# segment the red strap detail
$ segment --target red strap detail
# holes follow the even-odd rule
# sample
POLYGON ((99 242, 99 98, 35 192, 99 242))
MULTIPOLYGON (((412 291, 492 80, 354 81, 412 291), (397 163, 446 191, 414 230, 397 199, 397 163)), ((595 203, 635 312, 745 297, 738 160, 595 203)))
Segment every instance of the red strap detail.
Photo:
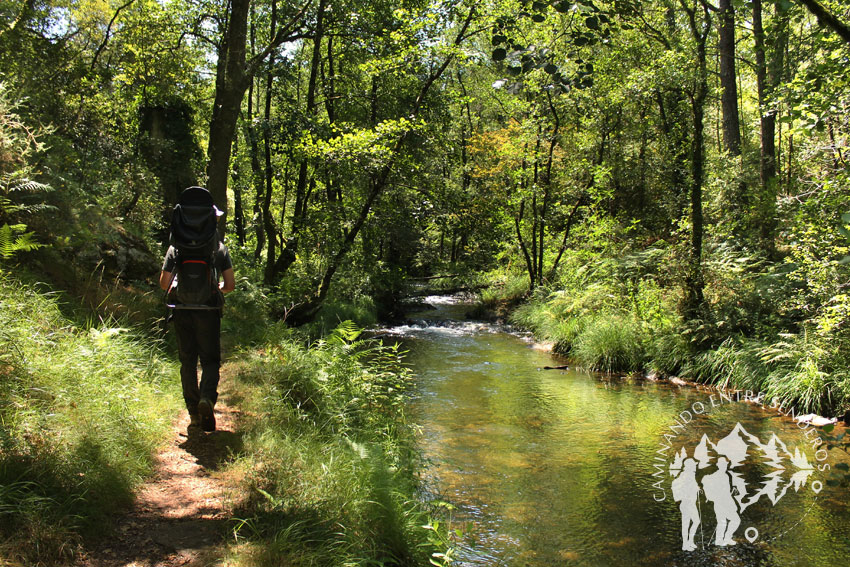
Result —
POLYGON ((183 260, 182 263, 195 263, 207 265, 208 263, 207 261, 199 260, 183 260))

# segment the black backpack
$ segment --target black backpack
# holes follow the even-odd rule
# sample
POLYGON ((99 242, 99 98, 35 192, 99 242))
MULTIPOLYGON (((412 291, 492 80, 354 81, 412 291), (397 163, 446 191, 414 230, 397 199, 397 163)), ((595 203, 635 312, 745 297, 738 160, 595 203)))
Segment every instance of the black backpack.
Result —
POLYGON ((218 276, 215 266, 215 255, 218 249, 220 239, 217 227, 217 212, 211 194, 203 187, 191 187, 183 191, 172 213, 170 244, 176 249, 176 260, 173 278, 178 282, 175 290, 170 285, 166 300, 169 307, 181 309, 220 309, 223 304, 223 298, 218 286, 218 276))

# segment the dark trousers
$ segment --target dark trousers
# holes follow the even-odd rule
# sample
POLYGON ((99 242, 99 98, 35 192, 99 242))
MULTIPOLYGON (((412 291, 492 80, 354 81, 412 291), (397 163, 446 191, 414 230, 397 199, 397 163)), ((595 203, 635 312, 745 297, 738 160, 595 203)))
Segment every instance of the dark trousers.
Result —
POLYGON ((218 396, 219 371, 221 359, 220 344, 221 311, 217 310, 204 310, 176 309, 174 318, 174 322, 181 368, 180 372, 184 399, 189 413, 196 413, 201 398, 206 398, 214 405, 218 396), (198 382, 197 367, 199 359, 202 370, 200 386, 198 382))

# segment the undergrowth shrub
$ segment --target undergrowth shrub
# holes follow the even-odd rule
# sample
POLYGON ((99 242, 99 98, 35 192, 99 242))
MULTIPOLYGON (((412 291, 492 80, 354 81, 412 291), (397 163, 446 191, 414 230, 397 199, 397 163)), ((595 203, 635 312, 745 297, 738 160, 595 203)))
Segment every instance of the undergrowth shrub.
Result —
POLYGON ((489 285, 481 293, 481 302, 484 307, 492 309, 497 308, 500 304, 515 305, 528 295, 529 289, 529 280, 527 274, 512 272, 505 273, 494 273, 490 274, 489 285))
POLYGON ((344 321, 327 337, 309 344, 291 331, 283 331, 260 353, 245 354, 237 378, 251 395, 245 402, 248 415, 258 416, 246 424, 245 453, 234 466, 247 471, 244 482, 248 497, 239 515, 243 518, 237 532, 237 544, 228 551, 234 564, 264 566, 281 565, 427 564, 434 553, 445 551, 445 535, 430 527, 428 511, 419 499, 417 473, 421 464, 410 425, 404 419, 405 397, 412 375, 402 363, 400 350, 363 338, 354 323, 344 321))
POLYGON ((0 276, 0 406, 0 534, 8 551, 26 564, 54 563, 67 560, 76 550, 79 539, 98 530, 106 516, 131 501, 133 489, 151 469, 153 452, 167 434, 179 399, 170 367, 159 355, 156 347, 127 329, 116 326, 86 329, 77 327, 63 317, 55 299, 29 287, 0 276))

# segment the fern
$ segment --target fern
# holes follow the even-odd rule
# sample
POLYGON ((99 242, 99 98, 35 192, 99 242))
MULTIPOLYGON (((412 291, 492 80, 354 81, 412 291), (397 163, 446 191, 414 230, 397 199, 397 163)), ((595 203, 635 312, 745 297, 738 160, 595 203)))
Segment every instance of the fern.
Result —
POLYGON ((17 253, 29 251, 36 249, 43 246, 34 240, 34 233, 30 232, 26 232, 26 225, 20 224, 13 225, 5 224, 0 227, 0 257, 4 260, 9 260, 14 257, 17 253))
POLYGON ((54 189, 46 184, 35 181, 25 176, 25 171, 18 171, 10 174, 0 175, 0 212, 4 215, 15 215, 20 213, 31 214, 37 213, 47 210, 55 209, 54 206, 43 203, 28 203, 20 202, 27 196, 50 192, 54 189))
POLYGON ((352 320, 347 320, 339 323, 339 324, 331 333, 327 340, 328 344, 335 345, 345 345, 355 343, 363 331, 352 320))

